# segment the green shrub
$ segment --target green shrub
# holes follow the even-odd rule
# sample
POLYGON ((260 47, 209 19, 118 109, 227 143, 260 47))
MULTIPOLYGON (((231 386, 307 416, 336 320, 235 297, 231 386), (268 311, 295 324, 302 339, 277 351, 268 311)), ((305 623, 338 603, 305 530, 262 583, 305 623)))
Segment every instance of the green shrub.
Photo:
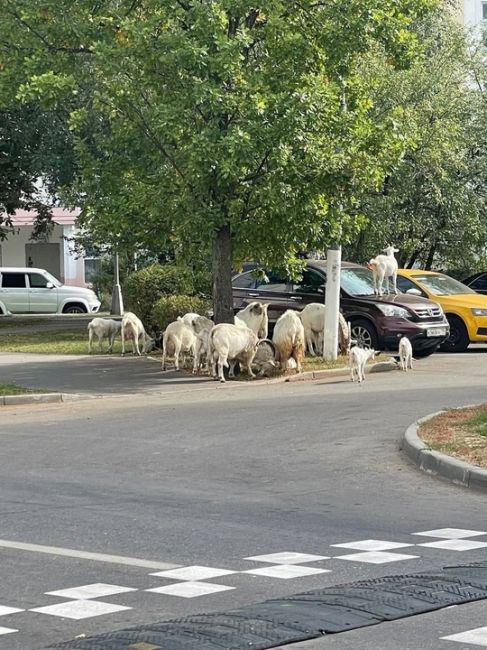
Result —
POLYGON ((127 311, 133 311, 142 321, 148 331, 153 330, 156 323, 153 319, 153 309, 155 304, 161 297, 176 294, 193 294, 193 275, 191 269, 170 265, 161 265, 155 264, 128 275, 123 285, 124 306, 127 311))
POLYGON ((152 319, 161 330, 165 330, 168 324, 176 320, 178 316, 182 316, 189 312, 193 312, 206 315, 210 305, 208 301, 197 296, 179 295, 161 297, 154 306, 152 315, 152 319))

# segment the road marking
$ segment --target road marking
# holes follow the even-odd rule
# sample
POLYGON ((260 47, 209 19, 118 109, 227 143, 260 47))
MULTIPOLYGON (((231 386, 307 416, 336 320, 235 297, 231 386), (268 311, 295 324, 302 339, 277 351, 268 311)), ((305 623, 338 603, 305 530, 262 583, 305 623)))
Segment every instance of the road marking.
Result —
POLYGON ((178 568, 182 565, 161 562, 130 557, 113 555, 109 554, 95 553, 66 548, 25 543, 0 539, 0 547, 32 552, 48 554, 87 560, 105 562, 115 564, 126 565, 151 569, 166 570, 178 568))

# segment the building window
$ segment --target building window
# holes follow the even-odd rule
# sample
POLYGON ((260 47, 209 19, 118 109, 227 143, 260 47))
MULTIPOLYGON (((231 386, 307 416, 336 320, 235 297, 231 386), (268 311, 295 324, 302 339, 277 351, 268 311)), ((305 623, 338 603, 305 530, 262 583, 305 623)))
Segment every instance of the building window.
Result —
POLYGON ((487 20, 487 2, 482 2, 482 20, 487 20))

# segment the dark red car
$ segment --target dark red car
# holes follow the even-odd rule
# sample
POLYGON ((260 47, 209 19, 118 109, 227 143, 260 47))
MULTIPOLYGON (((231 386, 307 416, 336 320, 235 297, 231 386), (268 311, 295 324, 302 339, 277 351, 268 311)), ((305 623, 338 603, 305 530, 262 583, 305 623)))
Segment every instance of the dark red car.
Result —
MULTIPOLYGON (((410 338, 415 356, 426 356, 434 352, 449 334, 449 325, 440 306, 435 302, 414 295, 401 293, 375 296, 372 273, 367 267, 342 261, 341 280, 341 310, 347 321, 351 321, 353 338, 363 347, 397 351, 399 339, 404 335, 410 338)), ((245 264, 243 272, 234 276, 232 281, 235 312, 242 309, 249 303, 257 300, 268 304, 269 323, 271 328, 279 316, 287 309, 301 310, 311 302, 324 302, 326 277, 326 260, 308 260, 302 279, 298 282, 288 280, 273 272, 267 273, 264 281, 255 275, 256 264, 245 264)))

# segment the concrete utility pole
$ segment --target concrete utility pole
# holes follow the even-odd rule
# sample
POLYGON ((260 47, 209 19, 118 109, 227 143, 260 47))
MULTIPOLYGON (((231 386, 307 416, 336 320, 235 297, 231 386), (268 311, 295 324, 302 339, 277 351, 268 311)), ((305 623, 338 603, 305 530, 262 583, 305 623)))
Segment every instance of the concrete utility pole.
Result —
POLYGON ((325 304, 325 319, 323 343, 323 357, 325 361, 336 361, 338 354, 338 333, 339 319, 340 297, 340 281, 341 259, 341 245, 334 248, 328 249, 327 254, 325 304))
POLYGON ((118 252, 116 252, 114 258, 114 277, 115 281, 112 292, 111 315, 123 315, 124 311, 123 301, 119 278, 119 259, 118 252))

